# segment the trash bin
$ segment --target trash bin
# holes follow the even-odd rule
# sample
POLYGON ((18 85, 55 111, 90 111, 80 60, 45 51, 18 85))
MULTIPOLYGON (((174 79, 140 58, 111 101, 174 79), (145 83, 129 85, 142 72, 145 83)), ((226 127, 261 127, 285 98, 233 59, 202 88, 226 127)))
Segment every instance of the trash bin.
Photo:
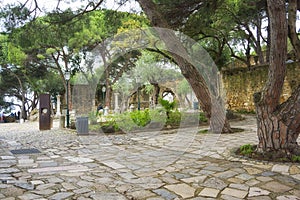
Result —
POLYGON ((88 117, 77 117, 76 120, 76 129, 78 134, 80 135, 84 134, 88 134, 89 130, 88 132, 88 117))
POLYGON ((198 110, 199 108, 199 102, 197 101, 198 102, 193 102, 193 108, 194 110, 198 110))

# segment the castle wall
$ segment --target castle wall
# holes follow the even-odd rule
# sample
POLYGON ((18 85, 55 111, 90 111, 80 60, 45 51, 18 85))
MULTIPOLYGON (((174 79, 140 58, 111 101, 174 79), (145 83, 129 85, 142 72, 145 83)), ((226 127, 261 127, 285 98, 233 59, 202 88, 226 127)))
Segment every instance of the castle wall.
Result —
MULTIPOLYGON (((222 71, 223 84, 226 91, 227 100, 227 109, 238 111, 238 110, 253 111, 255 110, 255 107, 253 99, 253 95, 254 93, 262 90, 268 77, 268 66, 264 65, 265 66, 260 66, 254 67, 250 70, 247 68, 239 68, 222 71)), ((300 63, 295 62, 287 65, 287 73, 284 84, 283 92, 281 98, 282 102, 288 99, 292 92, 300 83, 300 63)))

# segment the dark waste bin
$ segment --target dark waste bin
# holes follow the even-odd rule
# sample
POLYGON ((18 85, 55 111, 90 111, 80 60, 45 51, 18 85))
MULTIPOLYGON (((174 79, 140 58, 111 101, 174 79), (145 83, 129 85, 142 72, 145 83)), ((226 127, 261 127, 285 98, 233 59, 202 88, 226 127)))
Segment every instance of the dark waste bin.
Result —
POLYGON ((88 134, 89 130, 88 132, 88 117, 77 117, 76 120, 76 129, 78 134, 80 135, 84 134, 88 134))

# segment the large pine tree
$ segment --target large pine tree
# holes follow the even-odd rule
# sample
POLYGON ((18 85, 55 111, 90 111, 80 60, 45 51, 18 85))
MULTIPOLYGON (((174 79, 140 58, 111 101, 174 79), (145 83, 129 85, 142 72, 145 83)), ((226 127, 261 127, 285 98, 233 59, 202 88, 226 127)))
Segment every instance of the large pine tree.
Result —
POLYGON ((294 91, 290 98, 284 103, 280 104, 280 97, 282 90, 286 73, 287 42, 287 30, 286 7, 286 0, 268 0, 268 10, 270 21, 271 47, 268 79, 263 91, 255 94, 254 97, 256 105, 257 114, 258 136, 259 141, 258 150, 262 152, 271 151, 282 151, 288 154, 291 153, 296 153, 300 150, 297 141, 300 131, 300 87, 294 91))

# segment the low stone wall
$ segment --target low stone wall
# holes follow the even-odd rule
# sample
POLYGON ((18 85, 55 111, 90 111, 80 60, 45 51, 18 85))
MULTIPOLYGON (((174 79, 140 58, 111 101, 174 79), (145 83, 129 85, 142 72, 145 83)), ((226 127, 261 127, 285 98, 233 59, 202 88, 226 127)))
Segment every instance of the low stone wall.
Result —
MULTIPOLYGON (((268 66, 257 66, 250 69, 246 68, 240 68, 222 71, 223 84, 226 91, 227 101, 227 108, 231 110, 238 111, 254 111, 255 107, 253 99, 253 95, 254 93, 262 90, 267 80, 268 74, 268 66)), ((297 62, 288 64, 287 69, 287 75, 285 79, 283 91, 281 98, 282 102, 288 99, 293 91, 300 83, 300 63, 297 62)))

